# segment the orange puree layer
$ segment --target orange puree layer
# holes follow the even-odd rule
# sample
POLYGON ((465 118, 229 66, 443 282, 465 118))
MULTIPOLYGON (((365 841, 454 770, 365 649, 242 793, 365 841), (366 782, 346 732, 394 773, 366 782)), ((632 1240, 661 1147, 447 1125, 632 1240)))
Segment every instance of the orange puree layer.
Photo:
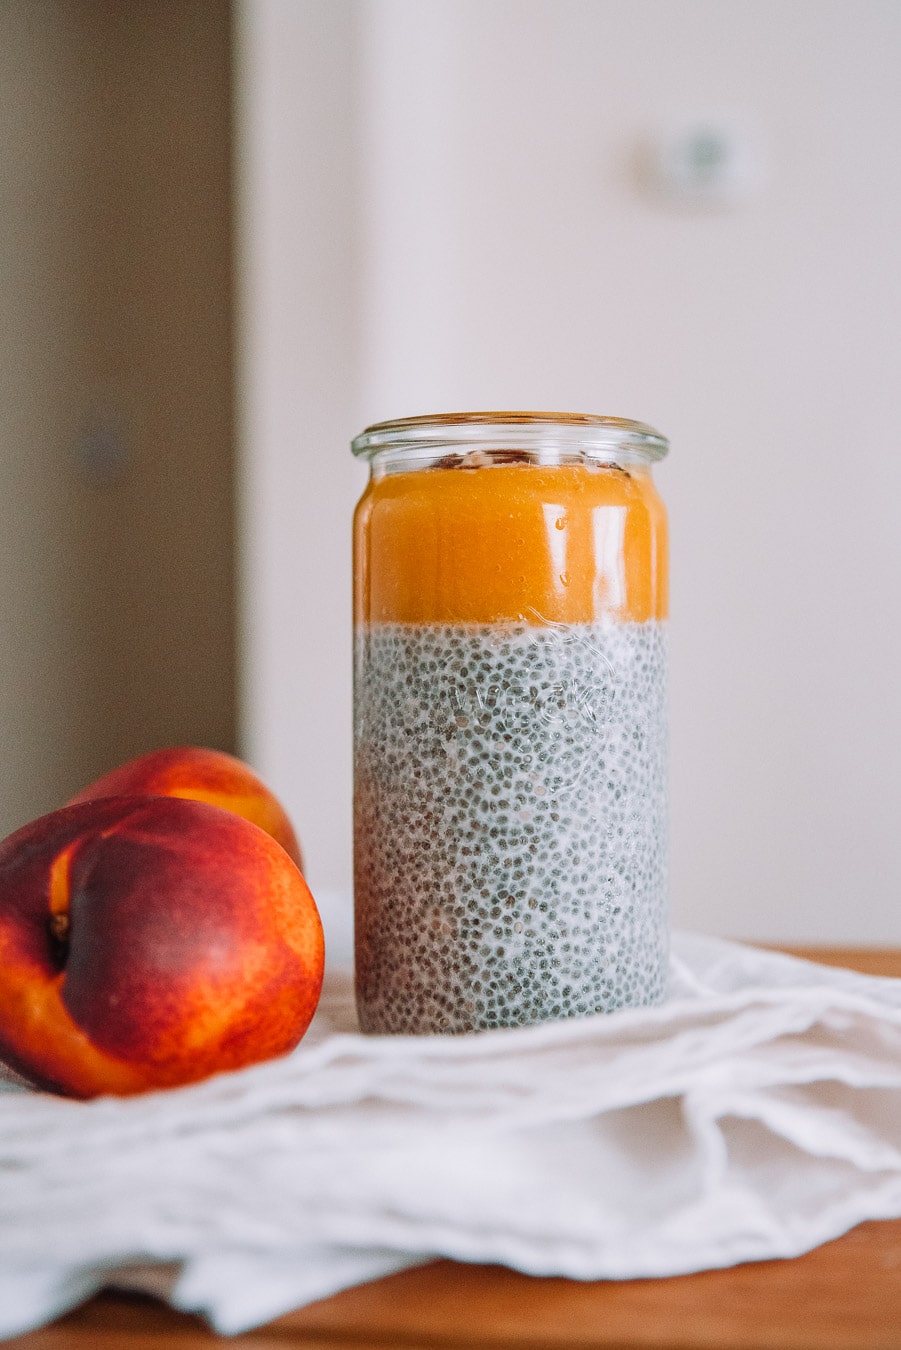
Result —
POLYGON ((436 468, 386 475, 369 483, 355 515, 355 618, 357 623, 459 623, 639 621, 665 618, 668 608, 667 526, 665 510, 647 469, 584 465, 544 466, 510 462, 475 468, 436 468))

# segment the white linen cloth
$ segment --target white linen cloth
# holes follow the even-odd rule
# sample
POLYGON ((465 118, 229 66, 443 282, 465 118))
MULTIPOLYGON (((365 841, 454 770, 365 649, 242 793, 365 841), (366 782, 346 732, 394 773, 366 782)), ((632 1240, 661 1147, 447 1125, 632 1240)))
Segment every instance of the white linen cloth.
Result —
POLYGON ((312 1029, 292 1056, 186 1089, 83 1103, 8 1086, 0 1096, 0 1335, 39 1325, 105 1283, 131 1283, 160 1290, 179 1308, 203 1312, 219 1331, 238 1332, 315 1298, 436 1255, 576 1278, 659 1276, 801 1253, 868 1218, 901 1216, 901 981, 864 977, 713 939, 675 935, 669 999, 661 1007, 458 1038, 375 1038, 356 1033, 350 977, 331 973, 312 1029))

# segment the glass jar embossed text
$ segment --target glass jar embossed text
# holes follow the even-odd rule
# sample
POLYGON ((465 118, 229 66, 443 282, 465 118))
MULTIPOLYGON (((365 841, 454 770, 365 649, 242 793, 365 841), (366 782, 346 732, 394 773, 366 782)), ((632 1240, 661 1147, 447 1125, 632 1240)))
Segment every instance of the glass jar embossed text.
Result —
POLYGON ((661 999, 667 962, 665 631, 668 599, 666 514, 650 475, 668 443, 647 426, 618 419, 560 414, 482 413, 407 419, 371 427, 354 442, 353 451, 370 461, 371 477, 355 516, 354 870, 357 1003, 363 1030, 382 1033, 461 1032, 592 1013, 661 999))

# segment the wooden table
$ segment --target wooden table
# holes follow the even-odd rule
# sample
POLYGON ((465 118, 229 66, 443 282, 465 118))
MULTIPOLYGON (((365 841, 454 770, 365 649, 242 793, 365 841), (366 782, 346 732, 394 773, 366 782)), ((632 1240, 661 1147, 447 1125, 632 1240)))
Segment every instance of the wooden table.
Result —
MULTIPOLYGON (((668 1279, 583 1283, 557 1279, 534 1279, 498 1267, 466 1266, 442 1260, 352 1289, 279 1319, 255 1331, 227 1340, 217 1337, 200 1322, 147 1299, 105 1294, 46 1328, 5 1343, 16 1350, 195 1350, 215 1343, 255 1350, 433 1350, 588 1350, 840 1350, 901 1350, 901 1220, 863 1224, 845 1236, 795 1260, 766 1262, 668 1279)), ((901 975, 901 951, 796 948, 799 954, 877 974, 901 975)))

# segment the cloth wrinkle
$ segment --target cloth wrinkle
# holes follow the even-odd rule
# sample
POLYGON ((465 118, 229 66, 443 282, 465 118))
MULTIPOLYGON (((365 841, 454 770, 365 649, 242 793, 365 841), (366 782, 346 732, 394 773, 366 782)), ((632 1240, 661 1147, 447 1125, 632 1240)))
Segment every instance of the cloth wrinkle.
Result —
POLYGON ((679 933, 673 939, 669 999, 657 1007, 460 1037, 363 1037, 356 1031, 351 974, 331 970, 312 1029, 292 1056, 182 1089, 134 1098, 74 1102, 28 1089, 8 1076, 0 1080, 0 1333, 10 1336, 40 1325, 108 1283, 149 1290, 229 1333, 245 1330, 315 1298, 439 1256, 580 1279, 662 1276, 799 1254, 869 1218, 901 1217, 901 980, 861 975, 722 940, 679 933))

